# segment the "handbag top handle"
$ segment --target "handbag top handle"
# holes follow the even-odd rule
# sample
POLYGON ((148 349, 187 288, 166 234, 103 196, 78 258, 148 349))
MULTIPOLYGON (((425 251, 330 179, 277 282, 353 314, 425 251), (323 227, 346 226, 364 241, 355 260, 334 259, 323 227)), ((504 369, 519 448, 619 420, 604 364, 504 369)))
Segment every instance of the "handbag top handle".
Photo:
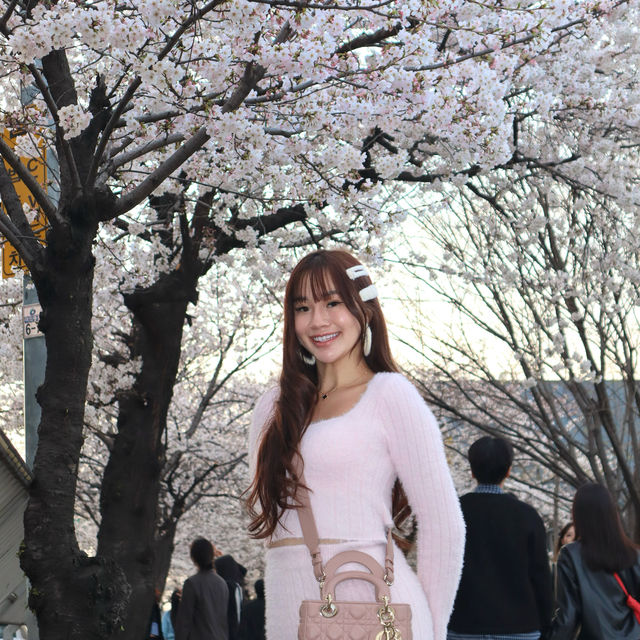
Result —
MULTIPOLYGON (((314 575, 319 582, 323 582, 326 577, 319 545, 319 537, 316 522, 312 510, 308 491, 305 487, 306 483, 303 472, 301 470, 301 462, 298 460, 298 467, 299 471, 298 475, 300 483, 296 497, 300 505, 297 510, 304 541, 309 551, 312 560, 314 575)), ((393 584, 394 576, 393 568, 394 564, 394 554, 392 533, 390 528, 387 535, 385 562, 385 572, 384 581, 389 585, 393 584)))

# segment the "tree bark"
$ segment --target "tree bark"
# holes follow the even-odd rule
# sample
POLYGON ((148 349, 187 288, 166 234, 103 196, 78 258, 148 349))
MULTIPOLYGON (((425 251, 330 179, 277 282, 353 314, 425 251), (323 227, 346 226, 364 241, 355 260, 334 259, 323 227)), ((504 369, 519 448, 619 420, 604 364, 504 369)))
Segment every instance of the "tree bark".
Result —
POLYGON ((29 605, 36 612, 41 638, 45 640, 82 640, 105 638, 115 633, 120 626, 128 592, 125 576, 112 560, 101 557, 90 558, 79 549, 74 528, 74 507, 78 465, 83 439, 84 410, 92 350, 92 294, 94 263, 91 247, 97 228, 90 201, 75 204, 66 214, 80 216, 82 223, 69 232, 69 227, 57 227, 48 233, 48 244, 43 260, 32 273, 43 310, 40 326, 45 335, 47 358, 44 382, 36 394, 42 410, 30 495, 24 518, 25 540, 20 562, 31 583, 29 605))
POLYGON ((154 583, 159 589, 164 590, 171 563, 174 547, 175 536, 178 520, 173 519, 166 523, 160 534, 156 535, 155 546, 155 557, 156 561, 154 573, 154 583))
POLYGON ((145 627, 153 603, 154 589, 162 587, 168 570, 168 562, 164 552, 158 557, 157 549, 172 550, 173 536, 160 547, 157 540, 158 501, 161 488, 161 474, 165 457, 165 445, 162 439, 179 363, 183 328, 188 302, 195 302, 198 273, 181 267, 177 270, 163 275, 150 287, 125 295, 125 303, 134 316, 130 348, 132 357, 141 358, 142 366, 132 387, 119 401, 118 433, 105 470, 100 499, 102 519, 98 537, 98 554, 114 558, 125 573, 132 590, 122 636, 128 640, 139 640, 146 637, 148 631, 145 627), (158 562, 166 573, 159 579, 158 562))

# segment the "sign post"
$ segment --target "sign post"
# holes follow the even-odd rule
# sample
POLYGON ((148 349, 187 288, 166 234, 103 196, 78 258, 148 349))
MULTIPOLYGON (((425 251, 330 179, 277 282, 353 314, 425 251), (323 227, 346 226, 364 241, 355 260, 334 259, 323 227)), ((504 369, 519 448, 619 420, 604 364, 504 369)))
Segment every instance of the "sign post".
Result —
POLYGON ((44 380, 47 353, 44 335, 39 330, 37 324, 39 320, 41 310, 35 286, 29 275, 25 273, 23 277, 23 367, 24 391, 24 414, 26 453, 26 464, 32 471, 38 439, 38 427, 41 416, 41 408, 36 399, 37 390, 44 380))
MULTIPOLYGON (((36 399, 36 391, 43 381, 46 362, 46 349, 44 336, 37 328, 40 312, 40 307, 35 287, 28 274, 26 266, 14 247, 5 240, 2 245, 2 278, 14 277, 16 271, 23 270, 23 368, 24 390, 24 411, 26 462, 30 470, 32 469, 37 445, 37 431, 41 415, 41 409, 36 399)), ((31 223, 31 228, 38 239, 44 244, 48 222, 26 186, 12 168, 5 164, 21 203, 30 207, 34 213, 31 223)), ((42 186, 46 189, 48 169, 46 149, 43 142, 36 140, 38 154, 34 157, 21 157, 21 160, 42 186)), ((14 149, 19 132, 13 132, 5 129, 2 134, 7 144, 14 149)))

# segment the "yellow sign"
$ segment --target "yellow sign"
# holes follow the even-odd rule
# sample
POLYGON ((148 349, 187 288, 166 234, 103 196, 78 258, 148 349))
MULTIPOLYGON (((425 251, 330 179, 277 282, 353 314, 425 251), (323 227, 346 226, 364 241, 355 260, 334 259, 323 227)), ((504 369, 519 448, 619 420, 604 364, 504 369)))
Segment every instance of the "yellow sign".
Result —
MULTIPOLYGON (((45 236, 48 225, 47 219, 35 201, 34 197, 12 168, 5 161, 5 165, 21 203, 29 205, 36 213, 36 217, 31 223, 31 228, 38 239, 44 244, 45 236)), ((0 244, 2 244, 2 278, 13 277, 18 269, 27 271, 26 266, 17 251, 8 241, 4 240, 0 237, 0 244)), ((46 151, 43 140, 40 139, 39 157, 20 157, 22 162, 41 185, 46 188, 47 178, 46 151)), ((15 146, 15 139, 23 133, 15 132, 5 129, 2 134, 5 141, 13 150, 15 146)), ((6 214, 6 209, 0 204, 3 213, 6 214)))

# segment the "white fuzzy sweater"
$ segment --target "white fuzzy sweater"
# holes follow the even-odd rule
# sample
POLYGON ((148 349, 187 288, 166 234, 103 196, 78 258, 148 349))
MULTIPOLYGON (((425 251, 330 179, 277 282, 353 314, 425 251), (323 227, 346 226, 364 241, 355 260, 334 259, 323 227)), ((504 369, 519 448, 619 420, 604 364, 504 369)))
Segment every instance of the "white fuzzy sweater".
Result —
MULTIPOLYGON (((311 491, 311 503, 321 538, 347 540, 353 548, 367 549, 382 560, 386 529, 392 524, 391 491, 396 477, 400 478, 418 523, 418 581, 398 552, 396 559, 396 583, 392 591, 392 600, 412 604, 414 640, 444 640, 460 576, 464 549, 464 524, 436 420, 413 385, 399 373, 377 373, 356 405, 342 416, 311 423, 301 442, 306 481, 311 491)), ((299 602, 304 598, 317 599, 318 593, 306 547, 299 546, 270 549, 266 554, 267 640, 294 640, 299 602)), ((255 457, 263 427, 272 413, 278 390, 274 389, 262 396, 255 408, 250 438, 250 457, 252 474, 255 468, 255 457)), ((287 510, 273 539, 302 536, 296 511, 287 510)), ((325 562, 340 547, 328 545, 322 550, 325 562)), ((353 590, 342 599, 359 597, 353 590)))

